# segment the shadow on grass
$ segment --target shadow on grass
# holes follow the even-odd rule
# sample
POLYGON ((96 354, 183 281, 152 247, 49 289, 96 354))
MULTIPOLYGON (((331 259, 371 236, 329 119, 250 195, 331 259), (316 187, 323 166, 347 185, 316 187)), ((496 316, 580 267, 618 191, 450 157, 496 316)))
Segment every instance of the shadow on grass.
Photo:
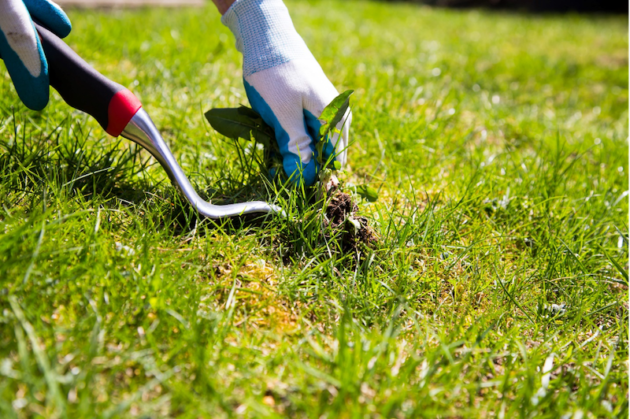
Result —
POLYGON ((190 236, 204 236, 217 233, 233 236, 245 236, 264 229, 261 246, 281 247, 284 260, 290 264, 290 258, 306 254, 329 259, 332 253, 346 254, 340 247, 344 230, 332 231, 318 215, 323 201, 317 198, 315 188, 297 188, 281 174, 271 181, 264 175, 268 166, 263 153, 252 141, 226 141, 227 155, 235 158, 219 163, 201 162, 197 174, 186 167, 186 172, 201 198, 218 206, 240 202, 265 201, 277 204, 286 210, 289 215, 281 220, 269 214, 255 214, 216 220, 206 219, 171 185, 166 174, 144 150, 135 144, 122 138, 101 143, 78 123, 63 123, 43 135, 31 125, 24 124, 23 128, 13 127, 14 134, 4 141, 0 140, 0 175, 3 179, 0 192, 5 206, 33 215, 49 210, 62 213, 72 212, 76 204, 83 208, 100 208, 128 212, 125 218, 145 225, 147 231, 159 231, 175 237, 190 236))
MULTIPOLYGON (((205 221, 210 231, 220 225, 224 232, 236 232, 248 227, 258 227, 265 223, 265 217, 257 215, 244 216, 218 222, 212 222, 199 215, 190 204, 170 183, 165 173, 156 180, 148 170, 157 163, 139 146, 123 138, 101 143, 96 142, 80 124, 63 124, 51 130, 49 135, 35 135, 28 125, 21 127, 14 122, 13 135, 6 140, 0 140, 0 175, 3 180, 3 204, 11 208, 21 207, 30 212, 36 208, 41 208, 54 197, 76 198, 113 209, 122 206, 136 208, 141 215, 154 217, 156 225, 169 229, 175 235, 186 234, 205 221)), ((201 197, 218 205, 257 200, 270 200, 271 193, 257 166, 251 164, 241 170, 224 171, 216 170, 209 177, 206 173, 201 177, 210 187, 205 188, 195 187, 201 197)))
POLYGON ((80 194, 87 198, 98 195, 106 199, 116 196, 126 199, 134 199, 137 182, 131 181, 149 166, 148 161, 142 161, 138 148, 121 147, 122 139, 110 144, 94 144, 88 140, 89 133, 85 133, 78 124, 66 129, 57 127, 50 136, 28 136, 26 130, 22 130, 22 139, 15 136, 7 141, 0 141, 0 174, 4 180, 4 186, 10 190, 22 192, 27 195, 39 195, 46 188, 49 192, 66 193, 71 195, 80 194))

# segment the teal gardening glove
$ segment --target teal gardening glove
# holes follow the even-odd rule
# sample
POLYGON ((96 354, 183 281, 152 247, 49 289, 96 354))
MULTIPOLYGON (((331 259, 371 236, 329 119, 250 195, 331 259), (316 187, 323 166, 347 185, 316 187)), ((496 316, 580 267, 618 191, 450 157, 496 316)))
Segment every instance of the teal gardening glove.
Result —
MULTIPOLYGON (((252 108, 258 112, 266 123, 273 127, 282 157, 284 170, 294 183, 304 182, 307 187, 315 183, 319 169, 315 146, 321 124, 318 119, 324 108, 339 94, 336 90, 294 27, 287 9, 281 0, 236 0, 223 16, 221 21, 234 33, 237 49, 243 53, 243 73, 245 89, 252 108)), ((343 133, 334 135, 323 151, 323 161, 327 161, 332 155, 342 166, 346 163, 346 152, 351 115, 348 110, 345 126, 341 121, 338 127, 343 133)))
POLYGON ((68 35, 71 30, 71 24, 67 16, 58 5, 48 0, 0 0, 0 55, 4 61, 17 92, 20 98, 26 106, 34 110, 41 110, 47 105, 49 97, 49 82, 47 62, 38 36, 32 21, 33 18, 61 38, 68 35))

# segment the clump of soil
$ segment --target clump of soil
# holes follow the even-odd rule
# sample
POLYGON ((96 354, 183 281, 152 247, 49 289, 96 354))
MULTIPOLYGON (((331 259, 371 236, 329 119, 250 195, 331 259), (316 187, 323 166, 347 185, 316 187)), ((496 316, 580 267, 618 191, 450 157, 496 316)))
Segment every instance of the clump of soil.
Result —
POLYGON ((367 218, 355 215, 359 209, 357 204, 353 201, 351 196, 346 193, 334 190, 326 208, 325 226, 332 228, 332 235, 339 235, 341 242, 343 253, 350 252, 356 255, 360 253, 365 253, 366 248, 369 248, 376 243, 377 238, 374 232, 369 226, 367 218))
POLYGON ((326 209, 326 215, 332 227, 337 228, 346 222, 347 216, 353 216, 358 210, 358 206, 353 202, 351 197, 348 194, 340 192, 335 192, 326 209))

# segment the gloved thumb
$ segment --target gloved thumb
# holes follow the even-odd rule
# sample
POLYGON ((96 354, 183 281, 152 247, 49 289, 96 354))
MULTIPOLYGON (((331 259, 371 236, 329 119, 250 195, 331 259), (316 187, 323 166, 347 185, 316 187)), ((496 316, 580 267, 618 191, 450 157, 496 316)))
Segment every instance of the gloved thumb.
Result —
POLYGON ((48 70, 47 65, 40 41, 25 5, 21 0, 5 0, 0 3, 0 52, 19 96, 26 106, 34 110, 42 110, 48 102, 49 90, 48 70))

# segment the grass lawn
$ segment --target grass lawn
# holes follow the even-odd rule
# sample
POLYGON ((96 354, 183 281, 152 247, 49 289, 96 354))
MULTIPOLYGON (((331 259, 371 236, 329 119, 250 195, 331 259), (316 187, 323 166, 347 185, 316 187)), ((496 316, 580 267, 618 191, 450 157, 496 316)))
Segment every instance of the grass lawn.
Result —
POLYGON ((201 219, 178 196, 158 164, 126 140, 109 138, 93 119, 69 108, 55 92, 45 112, 30 112, 19 102, 4 68, 0 73, 0 410, 1 418, 228 417, 388 418, 411 417, 591 418, 628 416, 628 23, 625 17, 547 16, 437 10, 409 5, 339 1, 288 2, 296 26, 338 90, 354 89, 351 163, 342 180, 381 188, 378 203, 359 203, 380 239, 359 257, 339 251, 339 239, 322 236, 314 202, 295 189, 276 192, 252 162, 261 152, 244 141, 237 144, 216 134, 202 116, 207 109, 248 103, 241 83, 240 56, 214 8, 101 12, 70 11, 74 29, 66 42, 104 74, 136 92, 199 191, 215 203, 257 199, 275 201, 290 216, 214 222, 201 219))

